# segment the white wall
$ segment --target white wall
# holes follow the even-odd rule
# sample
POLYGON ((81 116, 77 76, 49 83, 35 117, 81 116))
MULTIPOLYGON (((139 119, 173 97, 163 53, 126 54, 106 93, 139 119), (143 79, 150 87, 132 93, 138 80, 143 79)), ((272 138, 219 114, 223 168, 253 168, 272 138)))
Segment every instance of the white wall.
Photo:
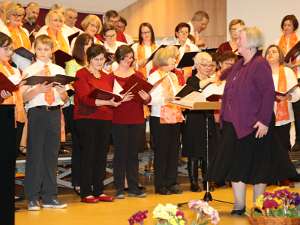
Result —
POLYGON ((113 9, 117 11, 119 11, 133 3, 137 1, 138 0, 17 0, 17 3, 18 2, 25 5, 30 2, 33 1, 39 2, 40 6, 44 8, 50 8, 54 3, 60 4, 66 7, 66 8, 71 7, 76 9, 79 11, 83 12, 100 13, 106 12, 108 10, 113 9))
MULTIPOLYGON (((279 39, 281 32, 280 25, 283 17, 288 14, 294 14, 300 22, 300 0, 227 0, 227 24, 234 18, 239 18, 244 20, 247 26, 256 26, 262 29, 264 33, 266 41, 266 46, 271 43, 279 39)), ((299 27, 298 32, 299 33, 299 27)))

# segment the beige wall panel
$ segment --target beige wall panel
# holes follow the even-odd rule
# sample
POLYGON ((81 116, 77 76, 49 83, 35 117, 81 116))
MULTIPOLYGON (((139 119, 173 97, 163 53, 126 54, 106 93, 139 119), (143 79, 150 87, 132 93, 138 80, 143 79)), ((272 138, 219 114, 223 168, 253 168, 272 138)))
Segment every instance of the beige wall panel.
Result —
POLYGON ((126 18, 128 22, 127 32, 136 38, 138 35, 138 28, 140 23, 145 22, 150 22, 153 26, 157 37, 173 36, 175 27, 180 22, 186 22, 190 20, 195 11, 200 10, 204 10, 208 12, 210 17, 210 22, 208 28, 203 34, 209 47, 213 47, 217 46, 226 39, 226 0, 139 0, 121 11, 120 14, 126 18))

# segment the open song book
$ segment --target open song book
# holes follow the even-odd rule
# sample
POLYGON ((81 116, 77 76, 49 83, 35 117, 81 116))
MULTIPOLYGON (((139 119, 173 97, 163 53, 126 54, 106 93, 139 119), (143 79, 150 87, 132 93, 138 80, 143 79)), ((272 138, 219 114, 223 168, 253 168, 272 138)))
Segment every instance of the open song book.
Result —
POLYGON ((115 80, 114 83, 113 87, 113 91, 108 91, 108 88, 107 88, 95 81, 91 80, 89 84, 93 85, 95 89, 89 94, 90 97, 103 100, 108 100, 114 98, 115 101, 120 101, 129 93, 134 95, 133 100, 138 101, 143 101, 143 100, 138 93, 139 91, 143 90, 148 93, 149 93, 153 90, 164 80, 166 76, 163 77, 159 80, 153 85, 149 83, 141 78, 137 76, 133 75, 128 80, 123 87, 115 80))
POLYGON ((197 90, 193 90, 185 85, 178 93, 182 93, 184 89, 188 89, 192 91, 186 95, 187 96, 181 97, 170 102, 171 104, 175 104, 188 109, 194 109, 198 108, 210 110, 215 109, 220 109, 220 106, 219 101, 221 98, 223 94, 225 85, 225 81, 220 84, 212 83, 206 86, 201 92, 197 90))

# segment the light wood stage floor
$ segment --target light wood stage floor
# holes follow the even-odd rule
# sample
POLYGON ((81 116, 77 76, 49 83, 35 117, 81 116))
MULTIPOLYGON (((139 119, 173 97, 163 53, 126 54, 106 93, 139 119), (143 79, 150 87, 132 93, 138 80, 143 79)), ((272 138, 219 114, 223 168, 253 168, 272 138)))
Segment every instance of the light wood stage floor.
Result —
MULTIPOLYGON (((38 212, 28 212, 26 209, 26 202, 24 201, 17 204, 18 207, 22 207, 20 211, 16 212, 16 225, 128 225, 128 218, 134 213, 140 210, 149 210, 148 218, 145 221, 145 225, 154 225, 155 222, 152 218, 152 211, 158 203, 171 203, 175 204, 188 201, 194 199, 203 199, 204 192, 195 193, 188 191, 188 186, 183 186, 185 192, 180 195, 173 195, 165 196, 153 194, 153 190, 147 190, 148 196, 143 199, 126 197, 124 200, 116 200, 111 203, 102 202, 94 204, 88 204, 80 203, 80 200, 78 196, 72 193, 63 194, 59 196, 59 199, 67 203, 69 208, 60 210, 48 209, 43 209, 38 212)), ((249 223, 246 216, 244 217, 238 217, 230 216, 232 205, 214 201, 209 204, 218 210, 221 218, 220 225, 248 225, 249 223)), ((232 193, 230 188, 220 188, 211 193, 215 199, 227 201, 233 201, 232 193)), ((247 193, 247 207, 249 210, 252 206, 252 187, 249 185, 247 193)), ((190 222, 192 218, 192 213, 187 206, 183 206, 182 209, 190 222)), ((290 189, 299 192, 300 192, 300 188, 290 189)), ((270 189, 275 188, 275 185, 267 188, 270 189)), ((107 193, 113 194, 109 190, 107 193)))

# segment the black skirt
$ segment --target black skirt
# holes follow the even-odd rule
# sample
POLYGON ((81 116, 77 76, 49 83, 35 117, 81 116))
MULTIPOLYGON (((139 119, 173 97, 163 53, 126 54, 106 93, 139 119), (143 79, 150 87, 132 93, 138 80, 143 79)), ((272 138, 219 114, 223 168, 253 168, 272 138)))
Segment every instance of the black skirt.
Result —
POLYGON ((238 139, 233 126, 232 123, 224 122, 223 125, 222 133, 215 156, 209 166, 208 177, 209 180, 219 182, 226 180, 227 181, 239 182, 240 181, 249 184, 267 183, 274 182, 274 178, 272 170, 273 161, 272 154, 271 141, 273 129, 274 126, 270 126, 267 135, 259 139, 255 137, 256 131, 241 139, 238 139))
POLYGON ((208 147, 209 159, 212 159, 214 155, 215 143, 217 142, 216 127, 214 122, 213 111, 187 111, 186 114, 186 119, 184 127, 182 134, 182 139, 183 155, 190 158, 201 159, 206 159, 207 151, 207 139, 206 118, 208 118, 208 137, 209 142, 208 147))

